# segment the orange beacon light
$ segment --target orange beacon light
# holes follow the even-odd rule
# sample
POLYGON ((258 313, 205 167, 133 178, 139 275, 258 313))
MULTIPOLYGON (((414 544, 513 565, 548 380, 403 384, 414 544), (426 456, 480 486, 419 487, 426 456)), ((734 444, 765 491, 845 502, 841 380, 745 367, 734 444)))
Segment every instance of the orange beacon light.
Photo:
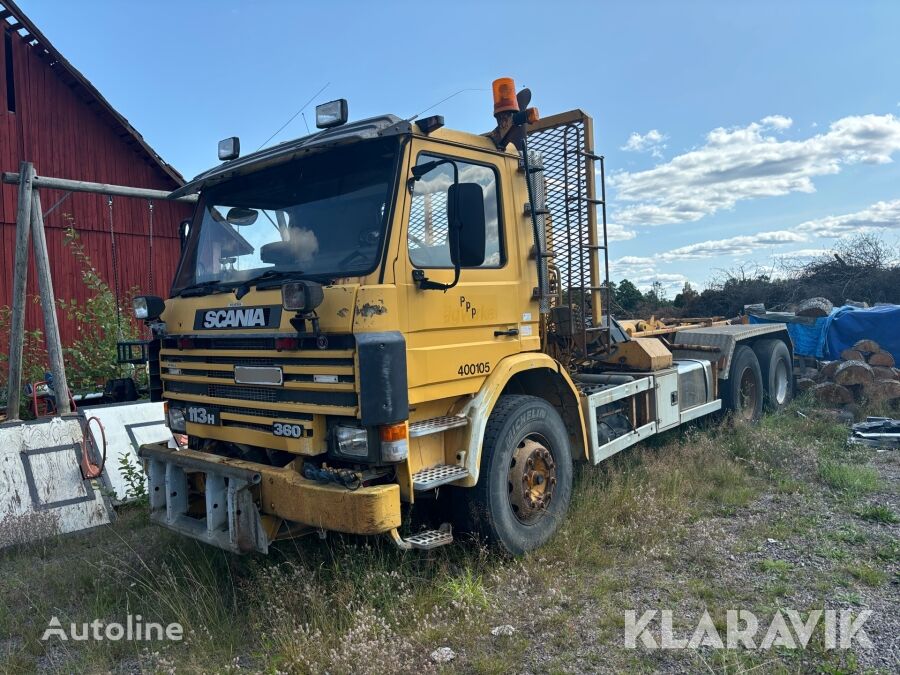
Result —
POLYGON ((492 84, 494 107, 494 115, 504 112, 519 112, 519 107, 515 90, 515 84, 513 78, 497 78, 492 84))

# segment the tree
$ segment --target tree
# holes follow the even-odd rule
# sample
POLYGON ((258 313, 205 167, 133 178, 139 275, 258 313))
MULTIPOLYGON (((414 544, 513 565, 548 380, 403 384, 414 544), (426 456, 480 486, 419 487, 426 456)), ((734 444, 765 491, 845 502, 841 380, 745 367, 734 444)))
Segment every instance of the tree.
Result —
POLYGON ((643 295, 639 289, 631 282, 627 279, 622 279, 614 290, 614 294, 615 302, 625 311, 630 312, 635 311, 643 300, 643 295))
POLYGON ((661 281, 656 280, 652 282, 650 290, 644 295, 645 301, 658 304, 665 303, 666 299, 665 289, 661 281))
POLYGON ((674 297, 673 304, 675 308, 684 308, 689 307, 694 300, 699 297, 699 294, 694 290, 689 281, 685 281, 681 292, 674 297))

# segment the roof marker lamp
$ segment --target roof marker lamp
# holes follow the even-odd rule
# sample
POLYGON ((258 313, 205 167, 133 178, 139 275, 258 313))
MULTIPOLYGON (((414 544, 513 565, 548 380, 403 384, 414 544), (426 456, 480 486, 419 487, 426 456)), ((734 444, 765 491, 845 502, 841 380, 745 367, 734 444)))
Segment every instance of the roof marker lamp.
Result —
POLYGON ((427 135, 443 127, 444 125, 444 117, 440 115, 434 115, 432 116, 418 120, 416 123, 420 130, 427 135))
POLYGON ((163 299, 157 296, 138 296, 133 299, 133 304, 134 314, 137 319, 147 321, 158 319, 165 309, 165 303, 163 299))
POLYGON ((339 126, 345 124, 348 119, 348 105, 346 99, 339 99, 316 106, 316 127, 322 129, 326 129, 339 126))

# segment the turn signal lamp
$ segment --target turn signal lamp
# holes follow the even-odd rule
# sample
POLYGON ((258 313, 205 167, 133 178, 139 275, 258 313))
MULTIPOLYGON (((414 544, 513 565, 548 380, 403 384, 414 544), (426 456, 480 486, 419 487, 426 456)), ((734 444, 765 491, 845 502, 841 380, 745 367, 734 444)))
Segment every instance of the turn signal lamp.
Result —
POLYGON ((532 108, 527 108, 525 112, 526 116, 526 120, 528 124, 533 124, 540 119, 539 112, 537 108, 531 107, 532 108))
POLYGON ((510 78, 500 78, 493 81, 492 85, 494 108, 494 115, 504 112, 515 112, 519 111, 519 107, 516 95, 514 79, 510 78))
POLYGON ((389 462, 398 462, 406 459, 408 455, 408 429, 406 421, 400 423, 380 426, 381 456, 382 461, 389 462))

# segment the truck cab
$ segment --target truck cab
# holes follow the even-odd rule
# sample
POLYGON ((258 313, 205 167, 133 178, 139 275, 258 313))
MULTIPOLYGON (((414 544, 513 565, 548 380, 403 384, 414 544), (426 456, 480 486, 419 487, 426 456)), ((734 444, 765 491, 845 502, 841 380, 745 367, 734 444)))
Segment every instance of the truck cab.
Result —
MULTIPOLYGON (((753 418, 790 375, 790 343, 782 326, 691 325, 649 336, 631 335, 604 311, 602 274, 606 260, 605 194, 595 195, 594 176, 603 159, 593 154, 591 119, 579 110, 539 120, 525 97, 512 98, 495 84, 495 131, 480 135, 446 129, 440 116, 414 121, 386 115, 351 123, 328 124, 318 133, 223 162, 172 194, 199 196, 169 300, 139 296, 135 312, 154 332, 150 348, 151 390, 166 403, 168 423, 180 444, 141 447, 149 481, 151 517, 166 527, 237 553, 266 552, 273 541, 311 531, 390 535, 401 548, 430 548, 452 542, 452 526, 481 534, 512 553, 523 553, 549 540, 567 510, 574 461, 597 461, 656 433, 727 406, 753 418), (421 499, 437 505, 438 521, 418 532, 409 527, 409 506, 421 499), (763 381, 773 368, 781 378, 776 386, 763 381)), ((336 108, 346 119, 346 102, 336 108)))

